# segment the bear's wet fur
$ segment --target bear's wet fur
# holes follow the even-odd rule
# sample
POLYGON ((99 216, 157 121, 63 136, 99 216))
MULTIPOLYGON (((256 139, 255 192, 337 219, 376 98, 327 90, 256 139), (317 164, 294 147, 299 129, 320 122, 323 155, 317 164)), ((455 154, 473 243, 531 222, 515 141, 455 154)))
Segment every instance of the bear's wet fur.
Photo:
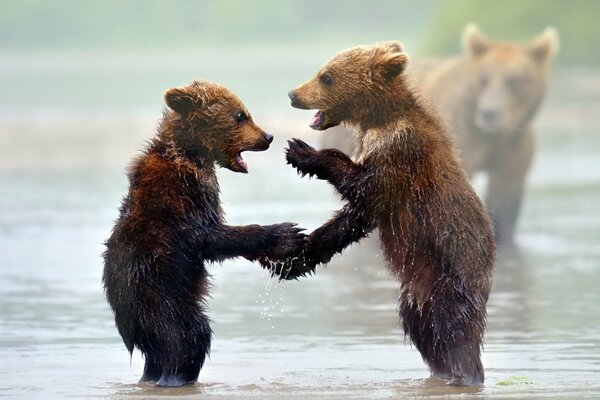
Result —
POLYGON ((118 219, 106 244, 103 281, 107 299, 115 315, 116 326, 129 352, 137 347, 145 356, 145 366, 141 382, 156 381, 158 386, 179 386, 196 382, 206 357, 209 353, 212 333, 206 311, 206 302, 209 295, 209 275, 204 264, 239 256, 254 260, 260 257, 281 260, 299 251, 305 238, 293 224, 233 226, 225 225, 219 197, 219 187, 215 172, 216 164, 237 172, 248 172, 248 167, 240 154, 244 151, 262 151, 267 149, 273 138, 257 126, 240 100, 225 87, 204 81, 196 81, 186 87, 169 89, 164 96, 167 106, 156 136, 148 145, 143 154, 132 163, 129 172, 130 190, 123 200, 118 219))
POLYGON ((353 160, 339 150, 331 149, 317 150, 299 140, 290 140, 286 158, 300 173, 313 175, 331 183, 347 203, 327 222, 308 236, 302 257, 276 272, 289 279, 313 272, 316 264, 328 262, 334 255, 378 227, 382 248, 391 272, 401 282, 400 315, 405 334, 418 349, 434 376, 449 380, 456 385, 481 385, 485 380, 480 355, 486 323, 486 304, 490 291, 495 252, 493 228, 487 212, 468 181, 452 141, 436 115, 420 102, 403 73, 408 60, 400 42, 386 42, 368 46, 360 46, 341 52, 325 64, 314 77, 289 93, 293 107, 318 110, 311 124, 312 129, 323 130, 343 123, 355 131, 357 145, 353 160))

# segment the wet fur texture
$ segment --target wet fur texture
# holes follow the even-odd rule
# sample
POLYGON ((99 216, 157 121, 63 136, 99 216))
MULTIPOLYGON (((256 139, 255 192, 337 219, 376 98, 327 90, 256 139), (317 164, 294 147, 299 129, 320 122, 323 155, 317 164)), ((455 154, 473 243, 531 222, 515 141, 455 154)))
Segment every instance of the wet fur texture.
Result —
POLYGON ((206 304, 209 294, 209 276, 205 262, 218 262, 234 257, 283 259, 299 251, 304 237, 293 224, 233 226, 225 225, 219 197, 219 187, 215 172, 215 163, 242 173, 237 157, 242 150, 266 150, 272 138, 256 126, 238 98, 224 87, 206 82, 195 82, 188 86, 169 90, 164 97, 170 110, 166 110, 157 134, 142 155, 133 162, 129 171, 130 190, 122 203, 118 220, 106 245, 103 281, 107 299, 115 315, 116 326, 129 352, 137 347, 145 357, 144 373, 140 381, 156 381, 159 386, 178 386, 195 382, 210 350, 212 332, 206 312, 206 304), (239 118, 242 111, 246 118, 239 118))
POLYGON ((357 131, 357 146, 353 160, 337 149, 317 150, 299 140, 289 141, 286 158, 300 172, 331 182, 347 204, 328 221, 309 235, 301 258, 288 266, 290 279, 313 272, 316 264, 328 262, 332 256, 378 227, 382 248, 391 272, 401 281, 400 314, 405 334, 417 348, 433 374, 457 385, 479 385, 485 380, 480 355, 486 323, 486 304, 490 290, 495 251, 492 225, 486 210, 470 185, 460 163, 453 143, 436 116, 418 101, 403 73, 408 59, 398 42, 388 42, 369 46, 362 46, 341 52, 325 64, 314 78, 290 92, 291 104, 299 108, 321 110, 326 128, 343 123, 357 131), (330 75, 332 83, 323 85, 322 74, 330 75))

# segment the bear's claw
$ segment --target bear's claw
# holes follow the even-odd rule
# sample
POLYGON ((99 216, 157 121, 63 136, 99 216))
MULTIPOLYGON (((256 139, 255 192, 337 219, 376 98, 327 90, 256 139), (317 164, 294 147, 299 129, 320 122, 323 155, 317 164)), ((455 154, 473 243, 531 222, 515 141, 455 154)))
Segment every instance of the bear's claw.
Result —
POLYGON ((267 226, 270 230, 271 234, 271 239, 272 244, 269 249, 265 252, 264 257, 273 261, 283 260, 296 255, 300 253, 304 245, 306 236, 303 232, 304 228, 298 228, 296 223, 284 223, 267 226))
POLYGON ((298 170, 298 173, 303 177, 307 175, 311 177, 315 176, 316 173, 311 166, 314 162, 313 157, 317 155, 318 151, 313 147, 298 139, 293 139, 288 141, 288 147, 286 150, 286 157, 287 163, 291 165, 298 170))

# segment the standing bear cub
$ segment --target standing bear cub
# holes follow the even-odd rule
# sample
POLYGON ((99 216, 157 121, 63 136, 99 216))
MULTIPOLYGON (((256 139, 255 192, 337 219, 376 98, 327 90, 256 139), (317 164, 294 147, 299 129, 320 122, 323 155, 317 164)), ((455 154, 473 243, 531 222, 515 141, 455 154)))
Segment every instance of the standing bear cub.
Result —
POLYGON ((215 172, 215 164, 237 172, 248 172, 248 167, 240 154, 244 151, 262 151, 268 149, 273 138, 257 126, 240 100, 226 88, 209 82, 197 81, 185 87, 167 90, 165 98, 168 107, 156 136, 149 144, 143 155, 132 164, 129 173, 130 189, 121 206, 119 218, 106 245, 103 281, 107 299, 115 315, 116 326, 129 352, 137 347, 146 358, 142 381, 157 381, 158 386, 178 386, 195 382, 210 348, 212 332, 204 310, 208 296, 209 276, 204 264, 239 256, 253 260, 262 257, 280 260, 300 251, 305 236, 292 224, 232 226, 225 225, 219 197, 219 188, 215 172))
POLYGON ((492 225, 486 210, 470 185, 462 168, 453 143, 440 122, 418 99, 409 86, 403 72, 407 64, 407 57, 399 42, 387 42, 344 50, 326 63, 313 78, 289 93, 293 107, 318 110, 311 123, 312 129, 323 130, 344 123, 355 130, 357 145, 353 161, 339 150, 327 149, 318 151, 299 140, 290 141, 286 159, 301 173, 313 175, 332 184, 347 203, 333 218, 309 235, 301 258, 276 272, 288 279, 312 272, 316 264, 328 262, 334 254, 378 228, 382 247, 391 271, 401 282, 400 314, 404 331, 418 349, 434 376, 449 380, 455 385, 478 385, 484 382, 484 373, 480 354, 486 322, 486 304, 490 290, 495 251, 492 225))

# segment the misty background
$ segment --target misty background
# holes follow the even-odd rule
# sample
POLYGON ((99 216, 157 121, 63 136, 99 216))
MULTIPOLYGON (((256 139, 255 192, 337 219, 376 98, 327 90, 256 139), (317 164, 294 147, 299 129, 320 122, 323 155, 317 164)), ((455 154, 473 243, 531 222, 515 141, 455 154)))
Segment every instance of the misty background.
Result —
POLYGON ((402 41, 412 57, 438 56, 460 52, 460 35, 465 23, 476 22, 490 37, 516 41, 528 41, 551 24, 559 30, 562 46, 556 62, 563 67, 594 66, 600 62, 599 42, 600 28, 595 20, 600 13, 600 4, 593 0, 579 0, 571 3, 558 0, 500 1, 363 1, 342 2, 310 0, 299 2, 269 0, 245 1, 226 0, 222 1, 85 1, 4 0, 0 17, 0 87, 2 91, 0 107, 3 115, 41 113, 45 110, 75 113, 111 113, 154 112, 161 107, 161 93, 168 87, 185 83, 195 77, 218 81, 232 87, 252 108, 288 110, 284 93, 329 57, 341 49, 363 43, 394 39, 402 41))
MULTIPOLYGON (((0 17, 0 125, 5 145, 0 148, 0 166, 4 171, 19 168, 64 166, 88 161, 88 156, 110 167, 114 161, 98 154, 107 152, 124 157, 139 140, 140 130, 152 135, 153 125, 143 125, 159 118, 163 103, 162 95, 167 88, 185 84, 196 78, 222 83, 239 95, 258 120, 299 117, 302 113, 289 107, 286 92, 312 75, 318 66, 341 49, 359 44, 395 39, 404 43, 410 56, 415 60, 459 53, 461 32, 467 22, 476 22, 491 38, 528 42, 550 24, 558 29, 561 43, 548 103, 558 102, 569 110, 559 110, 567 120, 584 125, 581 129, 589 130, 590 117, 595 127, 599 117, 585 105, 597 95, 599 82, 594 70, 600 60, 600 25, 593 21, 600 12, 600 3, 592 0, 580 0, 572 3, 556 0, 504 1, 500 2, 467 0, 453 1, 320 1, 284 2, 272 0, 242 1, 80 1, 7 0, 2 2, 0 17), (80 146, 95 154, 73 153, 73 146, 80 146), (566 82, 573 90, 565 90, 560 84, 566 82), (563 97, 553 96, 558 90, 563 97)), ((561 118, 551 124, 561 124, 561 118)))

